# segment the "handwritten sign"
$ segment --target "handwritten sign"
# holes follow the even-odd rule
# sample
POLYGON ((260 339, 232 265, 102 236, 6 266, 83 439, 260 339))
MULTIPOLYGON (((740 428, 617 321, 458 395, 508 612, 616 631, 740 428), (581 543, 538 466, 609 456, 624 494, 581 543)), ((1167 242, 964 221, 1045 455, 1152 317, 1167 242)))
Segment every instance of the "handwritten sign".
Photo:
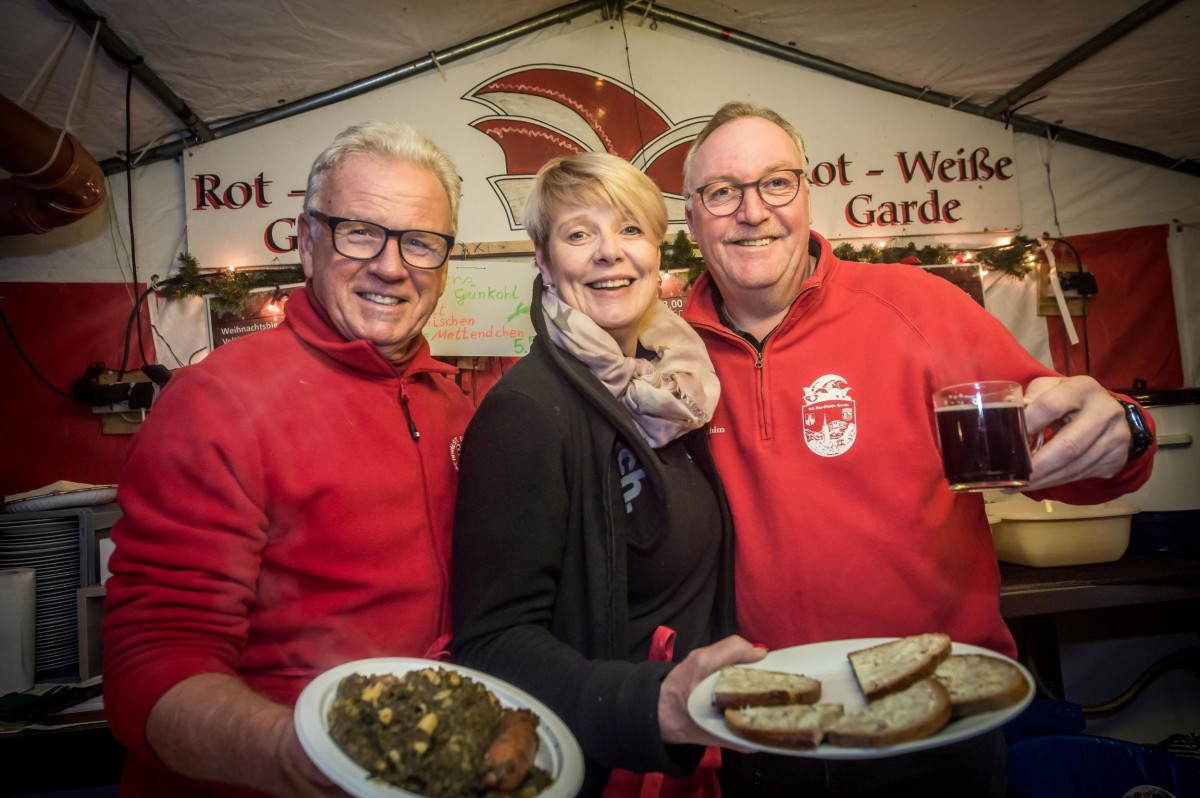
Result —
POLYGON ((475 261, 451 260, 448 265, 447 285, 438 305, 424 329, 434 356, 521 356, 527 353, 534 334, 529 317, 533 279, 537 271, 531 259, 521 261, 475 261))

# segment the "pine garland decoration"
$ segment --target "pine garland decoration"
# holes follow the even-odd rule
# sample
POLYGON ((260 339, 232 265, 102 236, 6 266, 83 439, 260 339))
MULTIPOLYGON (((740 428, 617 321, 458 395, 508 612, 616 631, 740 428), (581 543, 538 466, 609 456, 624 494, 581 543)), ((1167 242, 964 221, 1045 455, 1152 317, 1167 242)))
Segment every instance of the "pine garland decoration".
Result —
POLYGON ((187 296, 201 296, 211 292, 211 282, 202 275, 200 269, 198 261, 192 254, 184 252, 179 254, 178 259, 181 265, 175 277, 169 280, 164 284, 162 292, 167 299, 174 300, 181 299, 187 296))
MULTIPOLYGON (((240 313, 249 301, 254 289, 305 282, 304 270, 298 266, 261 269, 227 270, 203 273, 194 254, 183 252, 178 255, 180 266, 176 275, 162 284, 162 293, 167 299, 176 300, 191 296, 201 297, 211 295, 213 308, 224 315, 240 313)), ((871 263, 896 263, 914 255, 922 265, 952 264, 956 250, 947 245, 917 247, 912 241, 903 246, 882 248, 870 242, 859 247, 845 241, 833 249, 834 256, 843 260, 871 263)), ((1021 280, 1036 267, 1037 242, 1018 234, 1006 245, 975 250, 977 262, 987 271, 1000 271, 1021 280)), ((689 288, 706 268, 704 258, 698 254, 686 231, 680 229, 670 244, 663 242, 660 246, 660 266, 662 270, 687 268, 688 272, 687 284, 689 288)))
POLYGON ((241 312, 248 303, 254 289, 304 282, 305 278, 302 267, 296 266, 264 269, 224 270, 207 274, 203 273, 195 256, 189 253, 182 253, 177 257, 181 265, 177 274, 163 285, 163 295, 172 300, 193 296, 201 297, 212 295, 212 308, 221 314, 236 314, 241 312))
POLYGON ((948 245, 926 246, 918 249, 915 243, 910 241, 904 246, 881 248, 874 244, 868 243, 859 248, 847 242, 834 247, 834 256, 843 260, 871 263, 899 263, 905 258, 916 256, 923 265, 947 264, 952 262, 953 252, 948 245))
POLYGON ((705 268, 705 263, 702 257, 695 254, 695 248, 686 231, 680 229, 670 244, 663 242, 660 246, 660 270, 688 269, 688 275, 686 284, 689 289, 705 268))
POLYGON ((978 252, 977 258, 988 271, 1001 271, 1019 280, 1024 278, 1028 273, 1036 268, 1037 261, 1033 254, 1040 248, 1038 242, 1017 234, 1008 245, 983 249, 978 252))
MULTIPOLYGON (((909 241, 905 246, 881 248, 874 244, 868 243, 856 248, 853 244, 846 242, 834 247, 834 256, 843 260, 871 263, 897 263, 908 257, 916 256, 921 265, 951 264, 956 251, 947 245, 927 246, 918 249, 914 242, 909 241)), ((1001 271, 1017 279, 1023 279, 1037 264, 1030 254, 1039 247, 1036 242, 1018 234, 1006 245, 975 250, 975 260, 985 271, 1001 271)))
MULTIPOLYGON (((918 247, 915 242, 910 241, 902 246, 882 247, 869 242, 857 248, 853 243, 844 242, 834 247, 833 253, 838 259, 867 263, 898 263, 907 258, 916 257, 922 266, 953 264, 956 253, 964 251, 944 244, 918 247)), ((1016 279, 1022 279, 1036 267, 1036 259, 1032 256, 1038 248, 1038 242, 1017 234, 1007 245, 973 250, 975 262, 987 271, 1000 271, 1016 279)), ((663 242, 660 246, 660 268, 664 270, 688 268, 687 286, 691 286, 706 267, 703 257, 695 253, 695 247, 685 231, 680 230, 671 243, 663 242)))

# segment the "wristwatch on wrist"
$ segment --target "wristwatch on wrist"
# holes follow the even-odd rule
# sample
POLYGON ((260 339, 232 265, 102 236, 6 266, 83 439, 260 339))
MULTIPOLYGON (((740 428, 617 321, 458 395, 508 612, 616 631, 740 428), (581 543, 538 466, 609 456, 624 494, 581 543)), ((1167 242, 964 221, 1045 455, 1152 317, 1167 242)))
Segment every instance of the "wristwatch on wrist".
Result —
POLYGON ((1151 431, 1141 407, 1134 403, 1117 398, 1118 402, 1122 405, 1126 421, 1130 429, 1131 437, 1127 460, 1132 460, 1144 454, 1156 440, 1151 431))

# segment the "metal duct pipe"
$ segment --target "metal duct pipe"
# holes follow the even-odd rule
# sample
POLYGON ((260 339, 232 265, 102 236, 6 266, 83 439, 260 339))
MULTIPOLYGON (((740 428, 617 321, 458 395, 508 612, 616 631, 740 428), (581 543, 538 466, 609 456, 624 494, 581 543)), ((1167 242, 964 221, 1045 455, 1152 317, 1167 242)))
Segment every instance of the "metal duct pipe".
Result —
POLYGON ((98 163, 72 134, 67 133, 55 155, 60 130, 49 126, 4 96, 0 95, 0 167, 14 174, 0 181, 0 236, 41 233, 69 224, 96 210, 105 200, 106 192, 103 173, 98 163))

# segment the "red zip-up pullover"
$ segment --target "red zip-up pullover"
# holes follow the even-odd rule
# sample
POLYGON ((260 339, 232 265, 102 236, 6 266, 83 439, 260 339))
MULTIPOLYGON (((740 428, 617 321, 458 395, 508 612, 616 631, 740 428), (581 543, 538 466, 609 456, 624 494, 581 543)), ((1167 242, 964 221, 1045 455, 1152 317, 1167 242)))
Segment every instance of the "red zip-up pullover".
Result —
MULTIPOLYGON (((940 386, 983 379, 1009 379, 1025 385, 1036 376, 1056 376, 1029 355, 1005 328, 957 286, 912 266, 863 264, 836 260, 826 240, 812 233, 809 246, 819 263, 778 328, 768 336, 761 352, 719 322, 710 274, 701 275, 682 314, 703 337, 722 383, 722 397, 711 425, 711 446, 728 493, 735 523, 737 608, 742 635, 773 649, 835 639, 894 636, 941 630, 956 640, 1016 656, 1015 643, 999 612, 999 570, 980 494, 952 494, 944 480, 930 396, 940 386)), ((1113 479, 1083 481, 1030 495, 1079 503, 1100 503, 1137 488, 1149 476, 1152 454, 1135 460, 1113 479)))
POLYGON ((122 786, 122 796, 243 795, 252 792, 187 780, 163 768, 145 742, 144 727, 151 708, 170 687, 192 675, 211 672, 235 675, 254 690, 290 706, 310 679, 334 665, 371 656, 431 656, 449 635, 449 559, 457 472, 453 459, 473 408, 449 376, 456 370, 431 358, 426 341, 399 372, 366 340, 344 341, 303 289, 292 293, 280 327, 230 342, 172 376, 134 440, 120 480, 118 499, 125 514, 114 527, 103 632, 105 709, 114 734, 129 750, 122 786))

